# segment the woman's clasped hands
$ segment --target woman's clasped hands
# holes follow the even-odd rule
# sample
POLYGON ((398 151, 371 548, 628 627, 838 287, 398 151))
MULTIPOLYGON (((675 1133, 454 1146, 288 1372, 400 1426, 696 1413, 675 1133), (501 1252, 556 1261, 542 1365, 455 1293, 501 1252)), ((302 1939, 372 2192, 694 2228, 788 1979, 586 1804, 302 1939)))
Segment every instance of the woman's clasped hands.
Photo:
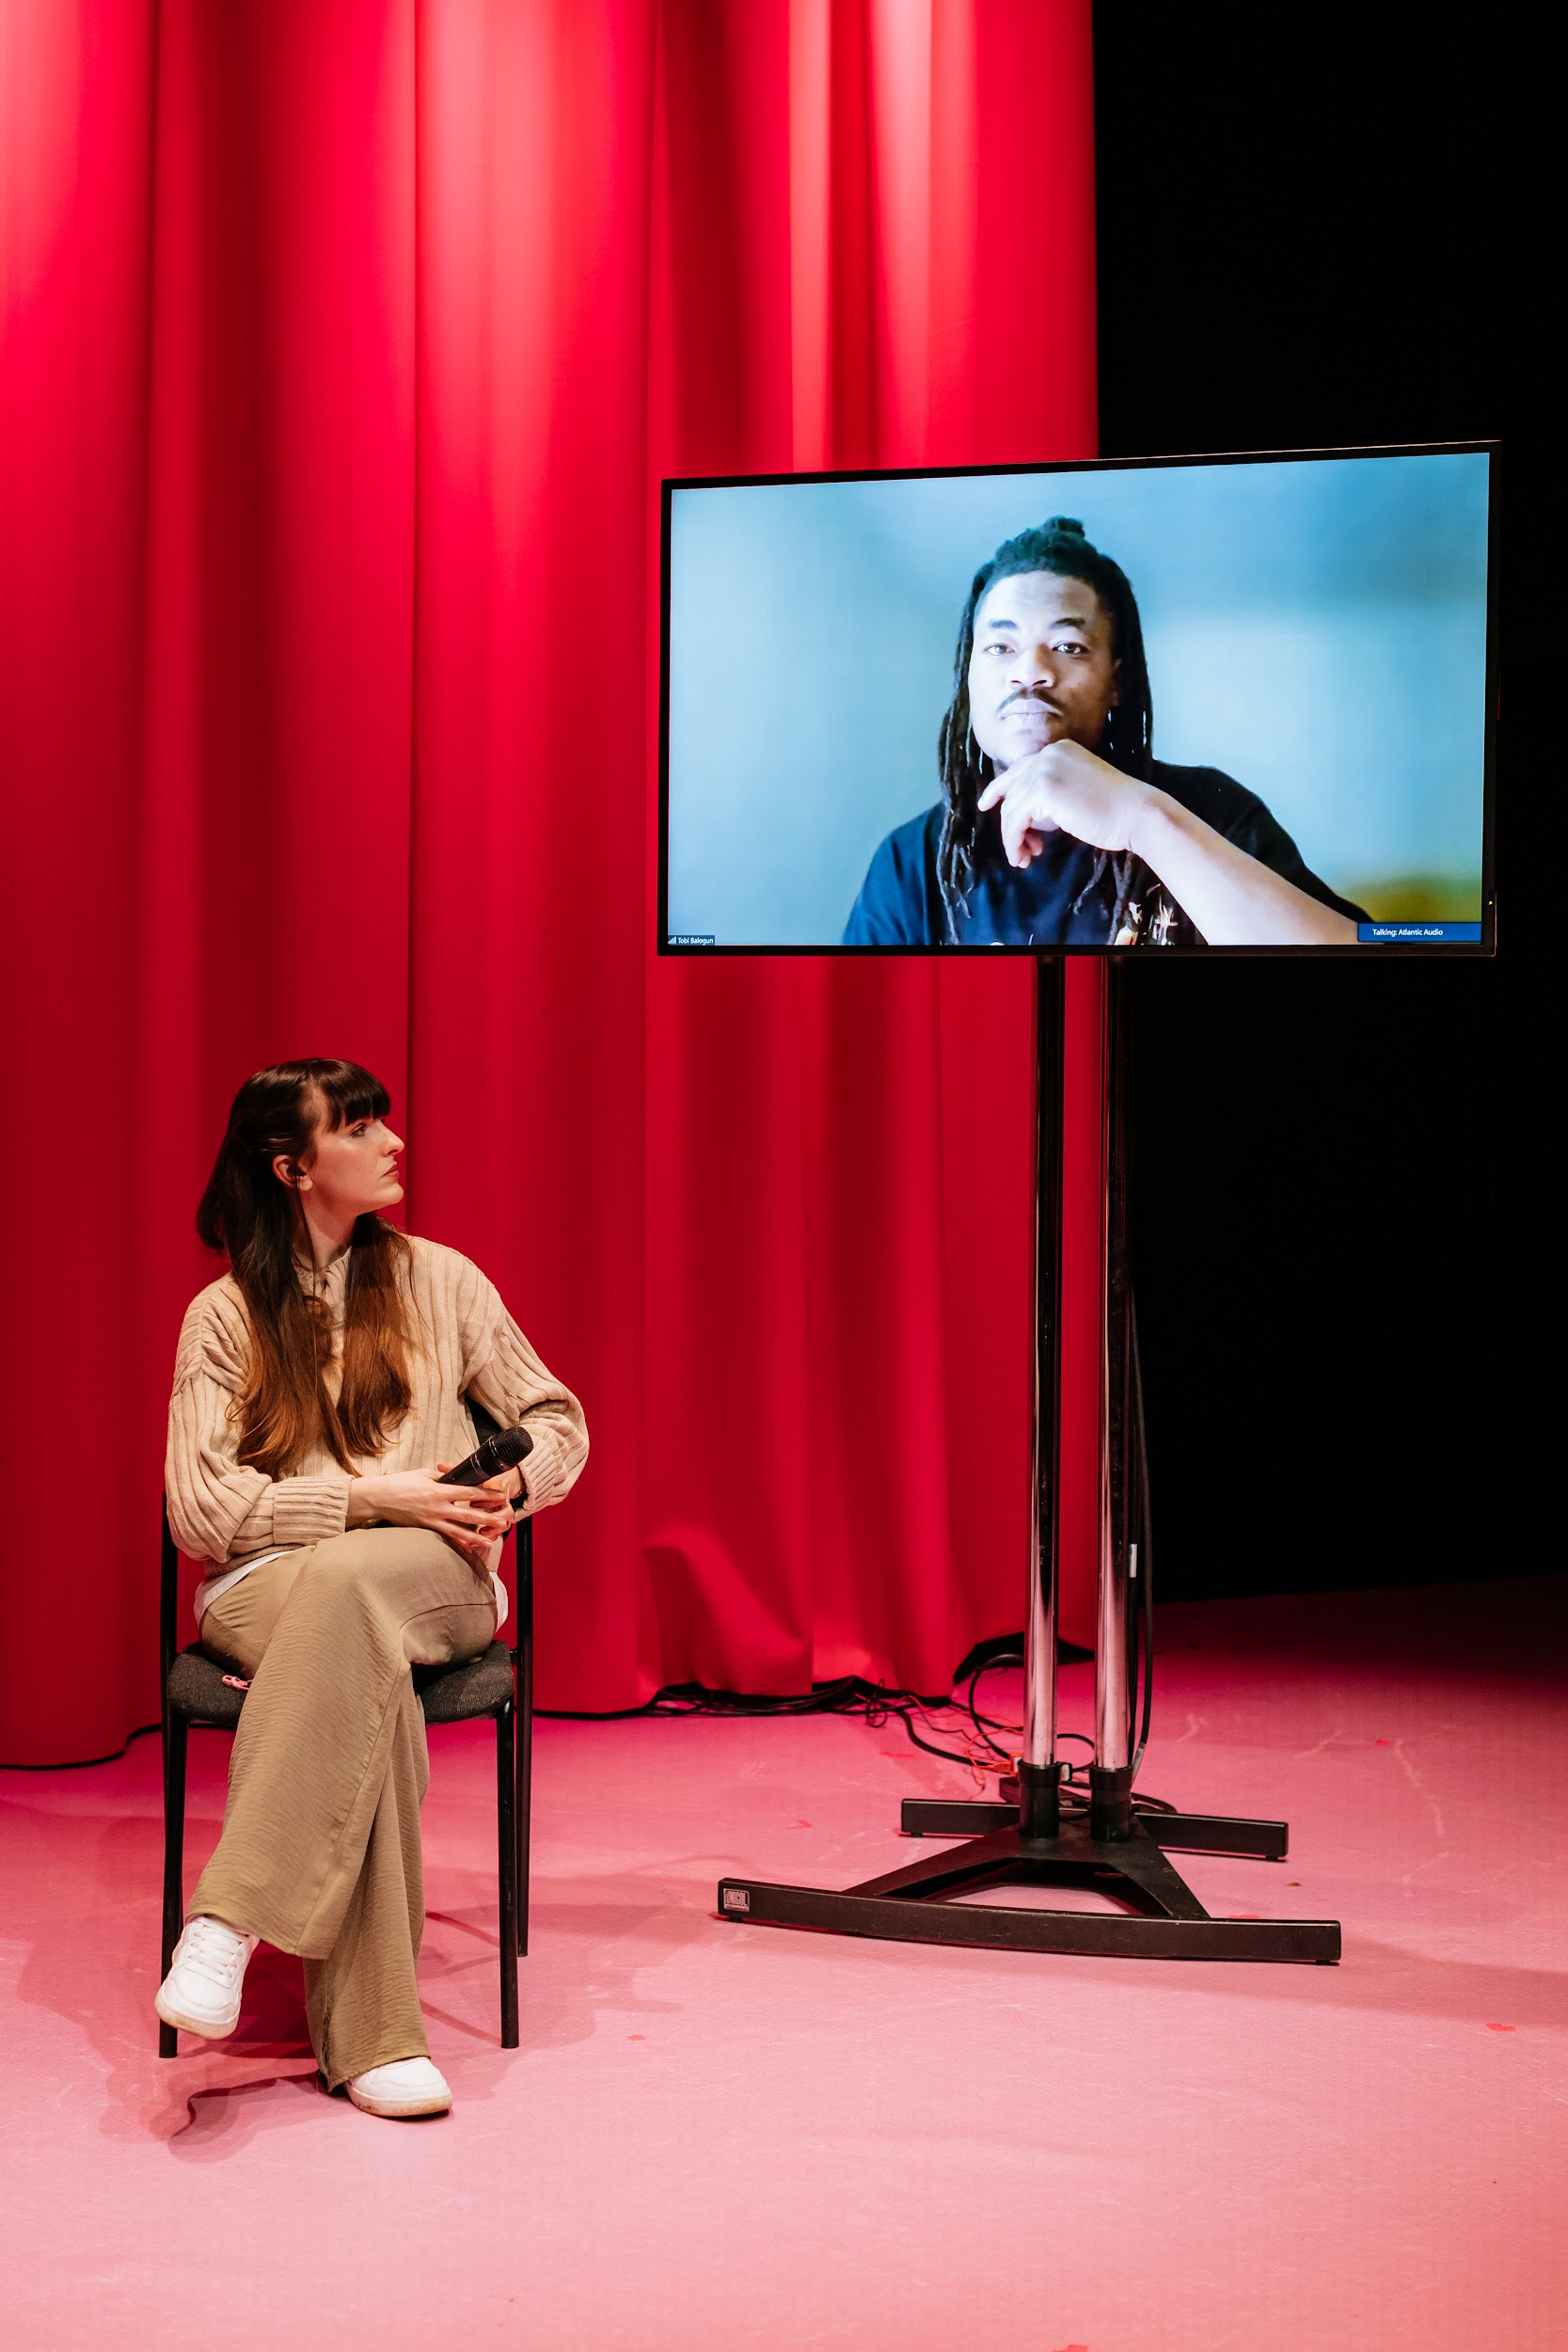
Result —
POLYGON ((426 1528, 439 1534, 477 1567, 488 1567, 491 1549, 514 1522, 513 1501, 522 1490, 521 1471, 515 1468, 476 1486, 441 1484, 441 1474, 455 1465, 439 1461, 433 1465, 356 1478, 351 1486, 347 1522, 350 1527, 382 1523, 426 1528))

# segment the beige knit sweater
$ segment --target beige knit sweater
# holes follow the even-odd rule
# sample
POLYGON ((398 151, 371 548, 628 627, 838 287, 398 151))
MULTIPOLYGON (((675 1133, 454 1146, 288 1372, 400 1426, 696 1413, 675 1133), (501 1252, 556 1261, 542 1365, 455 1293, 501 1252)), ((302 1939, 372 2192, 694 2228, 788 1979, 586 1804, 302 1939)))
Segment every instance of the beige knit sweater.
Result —
MULTIPOLYGON (((465 1456, 477 1441, 464 1398, 470 1393, 502 1426, 524 1422, 534 1441, 523 1468, 527 1496, 516 1507, 531 1514, 561 1500, 576 1482, 589 1447, 578 1401, 547 1372, 480 1269, 454 1250, 412 1236, 404 1279, 412 1308, 411 1406, 380 1456, 356 1462, 358 1474, 391 1471, 465 1456)), ((316 1543, 344 1532, 351 1478, 322 1447, 314 1450, 295 1470, 277 1480, 236 1462, 238 1437, 229 1408, 243 1382, 249 1348, 249 1315, 234 1279, 226 1276, 200 1292, 186 1312, 179 1343, 170 1407, 166 1478, 169 1520, 176 1542, 185 1554, 232 1571, 253 1555, 316 1543)), ((333 1317, 335 1366, 341 1342, 348 1258, 346 1250, 317 1279, 333 1317)))

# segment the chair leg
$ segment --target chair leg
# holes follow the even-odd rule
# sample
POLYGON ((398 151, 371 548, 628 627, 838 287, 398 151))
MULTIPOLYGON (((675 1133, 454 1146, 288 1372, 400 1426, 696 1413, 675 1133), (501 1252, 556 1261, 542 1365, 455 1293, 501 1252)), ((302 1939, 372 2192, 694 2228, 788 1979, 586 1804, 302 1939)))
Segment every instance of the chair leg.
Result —
POLYGON ((519 2046, 517 1967, 517 1901, 514 1704, 509 1699, 497 1712, 498 1873, 499 1888, 499 1947, 501 2047, 509 2049, 519 2046))
POLYGON ((524 1627, 516 1657, 517 1708, 516 1825, 517 1921, 517 1950, 522 1956, 528 1953, 531 1878, 531 1764, 533 1716, 531 1622, 524 1627))
MULTIPOLYGON (((166 1715, 164 1729, 164 1776, 165 1842, 160 1981, 167 1974, 183 1923, 182 1860, 187 1755, 187 1725, 183 1717, 171 1712, 166 1715)), ((159 2057, 171 2058, 178 2054, 177 2029, 159 2021, 159 2057)))

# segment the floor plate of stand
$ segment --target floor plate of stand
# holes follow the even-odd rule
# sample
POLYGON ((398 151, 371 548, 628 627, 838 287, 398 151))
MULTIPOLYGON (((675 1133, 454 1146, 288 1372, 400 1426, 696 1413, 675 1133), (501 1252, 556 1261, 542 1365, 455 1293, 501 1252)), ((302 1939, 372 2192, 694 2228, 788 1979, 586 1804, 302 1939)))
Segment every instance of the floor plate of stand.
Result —
MULTIPOLYGON (((1222 1852, 1282 1861, 1288 1852, 1288 1824, 1283 1821, 1179 1813, 1146 1812, 1137 1817, 1147 1834, 1160 1846, 1182 1851, 1222 1852)), ((899 1827, 908 1835, 943 1836, 973 1836, 1017 1821, 1017 1804, 983 1800, 904 1799, 899 1827)))

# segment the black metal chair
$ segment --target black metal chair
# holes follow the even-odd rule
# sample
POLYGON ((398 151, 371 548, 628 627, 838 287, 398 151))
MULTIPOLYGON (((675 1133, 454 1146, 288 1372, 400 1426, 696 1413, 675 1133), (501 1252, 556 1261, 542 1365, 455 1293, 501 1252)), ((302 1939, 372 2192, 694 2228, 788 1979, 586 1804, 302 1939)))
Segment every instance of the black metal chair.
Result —
MULTIPOLYGON (((515 1647, 497 1639, 478 1658, 451 1667, 416 1668, 415 1679, 427 1724, 493 1717, 497 1727, 498 1851, 501 2046, 518 2047, 517 1958, 528 1951, 532 1708, 532 1521, 525 1518, 516 1529, 515 1647)), ((196 1642, 176 1652, 178 1552, 169 1529, 166 1502, 163 1516, 160 1625, 165 1821, 161 1979, 167 1974, 183 1923, 183 1842, 188 1728, 196 1723, 233 1731, 237 1726, 246 1692, 224 1680, 224 1669, 196 1642)), ((177 2055, 177 2029, 159 2022, 159 2057, 177 2055)), ((479 1438, 494 1433, 495 1422, 469 1400, 479 1438)))

